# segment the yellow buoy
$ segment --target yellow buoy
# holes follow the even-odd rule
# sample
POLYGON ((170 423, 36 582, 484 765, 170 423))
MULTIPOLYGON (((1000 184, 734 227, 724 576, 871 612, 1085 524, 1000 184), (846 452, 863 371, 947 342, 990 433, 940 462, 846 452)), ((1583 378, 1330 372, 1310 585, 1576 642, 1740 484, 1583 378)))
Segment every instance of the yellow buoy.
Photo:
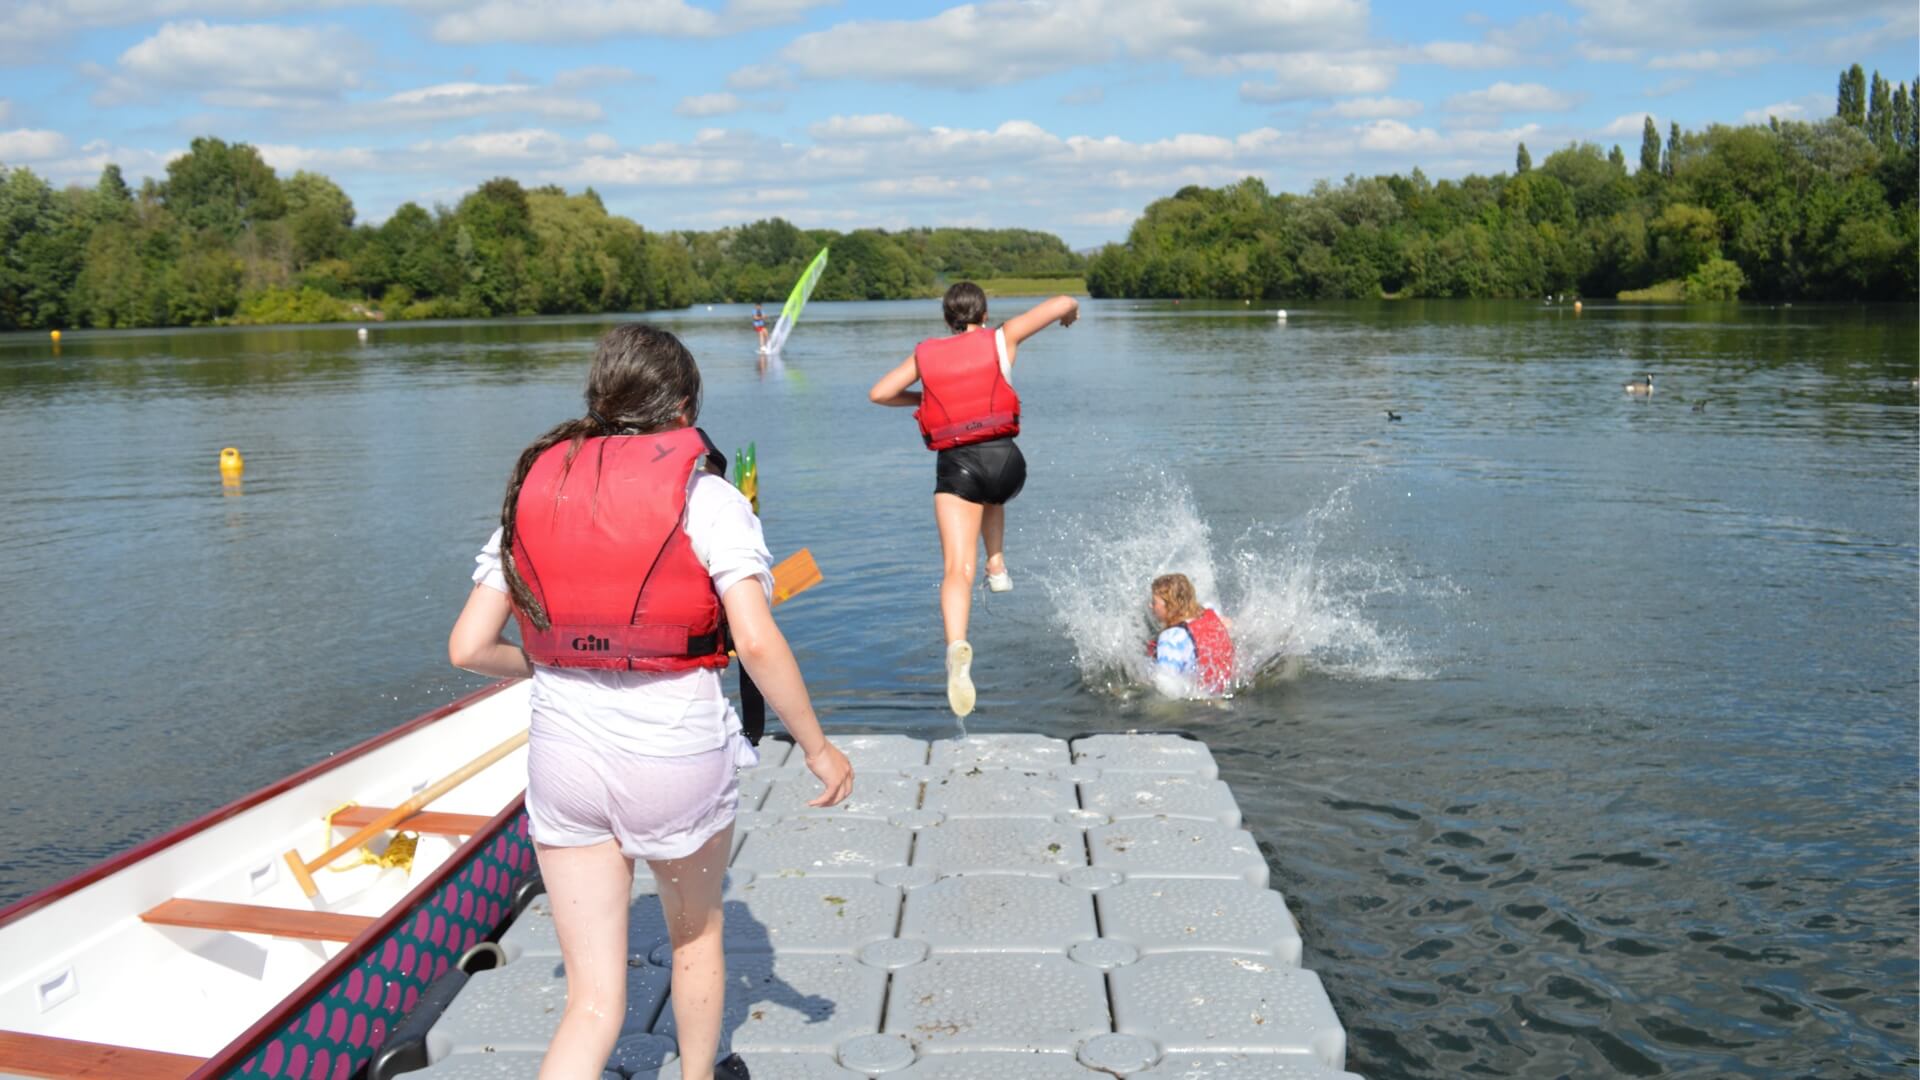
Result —
POLYGON ((55 329, 50 332, 50 337, 52 341, 58 343, 61 339, 61 330, 55 329))
POLYGON ((221 451, 219 459, 219 469, 224 481, 231 483, 240 480, 244 467, 244 461, 240 452, 234 447, 226 447, 221 451))
POLYGON ((1580 313, 1582 310, 1582 302, 1577 299, 1574 303, 1573 308, 1576 314, 1580 313))

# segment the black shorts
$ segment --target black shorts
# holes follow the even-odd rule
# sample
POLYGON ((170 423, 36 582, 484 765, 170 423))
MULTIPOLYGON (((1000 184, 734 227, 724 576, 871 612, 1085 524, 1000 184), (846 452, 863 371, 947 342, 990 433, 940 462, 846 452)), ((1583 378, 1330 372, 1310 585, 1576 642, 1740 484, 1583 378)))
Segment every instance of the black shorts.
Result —
POLYGON ((1007 437, 939 451, 937 457, 935 494, 951 494, 971 502, 987 505, 999 505, 1010 501, 1020 493, 1027 477, 1024 457, 1012 438, 1007 437))

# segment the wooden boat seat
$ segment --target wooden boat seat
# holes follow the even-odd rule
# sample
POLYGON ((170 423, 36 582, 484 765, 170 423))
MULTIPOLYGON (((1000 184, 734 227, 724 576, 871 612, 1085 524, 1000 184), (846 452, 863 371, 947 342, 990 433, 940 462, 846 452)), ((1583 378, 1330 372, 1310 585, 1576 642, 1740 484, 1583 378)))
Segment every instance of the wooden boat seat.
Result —
POLYGON ((200 1058, 156 1051, 14 1032, 0 1031, 0 1072, 36 1077, 61 1078, 101 1078, 105 1080, 178 1080, 189 1075, 205 1062, 200 1058))
POLYGON ((374 923, 374 917, 309 911, 207 900, 173 898, 142 914, 142 921, 152 924, 323 941, 349 942, 374 923))
MULTIPOLYGON (((426 834, 454 836, 470 836, 482 832, 491 819, 483 815, 421 811, 403 820, 396 828, 400 830, 426 834)), ((343 828, 359 828, 370 824, 393 810, 387 807, 354 806, 337 812, 332 819, 333 826, 343 828)))

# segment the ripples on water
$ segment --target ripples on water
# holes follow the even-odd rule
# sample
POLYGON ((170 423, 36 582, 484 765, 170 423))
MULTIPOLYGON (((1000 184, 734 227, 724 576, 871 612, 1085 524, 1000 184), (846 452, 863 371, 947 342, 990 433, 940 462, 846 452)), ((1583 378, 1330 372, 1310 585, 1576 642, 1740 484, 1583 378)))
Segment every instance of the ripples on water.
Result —
MULTIPOLYGON (((1920 693, 1914 308, 1635 308, 1409 303, 1295 308, 1287 325, 1250 309, 1095 303, 1071 331, 1050 330, 1021 351, 1030 483, 1009 514, 1014 594, 978 596, 975 730, 1186 728, 1212 744, 1351 1035, 1352 1067, 1371 1076, 1912 1076, 1916 1054, 1916 695, 1920 693), (1188 573, 1237 620, 1255 678, 1223 708, 1140 693, 1147 582, 1169 568, 1188 573), (1654 400, 1627 400, 1621 381, 1655 371, 1654 400)), ((11 617, 1 626, 0 901, 13 898, 457 695, 475 682, 444 667, 444 641, 515 452, 557 419, 577 414, 584 358, 603 321, 378 326, 364 348, 347 328, 71 335, 57 357, 40 338, 0 338, 0 589, 11 617), (222 494, 213 459, 230 442, 248 454, 242 493, 222 494)), ((745 309, 661 315, 702 360, 707 426, 723 447, 758 441, 770 545, 813 548, 828 581, 781 614, 829 724, 944 736, 930 464, 905 411, 868 406, 866 386, 938 323, 934 304, 816 305, 782 370, 759 372, 745 309)))

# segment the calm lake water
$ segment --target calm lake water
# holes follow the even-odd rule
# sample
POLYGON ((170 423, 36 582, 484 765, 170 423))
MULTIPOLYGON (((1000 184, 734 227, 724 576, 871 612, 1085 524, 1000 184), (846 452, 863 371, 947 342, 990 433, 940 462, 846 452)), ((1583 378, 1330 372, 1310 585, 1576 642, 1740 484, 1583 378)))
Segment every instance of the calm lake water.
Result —
MULTIPOLYGON (((1916 717, 1920 710, 1915 308, 1594 308, 1462 302, 1303 306, 1283 324, 1256 308, 1092 302, 1079 326, 1045 331, 1020 353, 1030 483, 1009 514, 1014 593, 981 598, 973 626, 981 700, 971 731, 1184 728, 1212 743, 1351 1035, 1351 1066, 1371 1076, 1910 1076, 1916 1063, 1916 717), (1260 679, 1226 706, 1161 701, 1137 689, 1148 579, 1184 569, 1236 619, 1260 679), (1652 400, 1628 398, 1623 380, 1654 372, 1652 400)), ((375 326, 363 345, 350 327, 109 333, 0 338, 0 741, 0 902, 13 899, 479 685, 445 665, 445 637, 517 451, 553 422, 578 414, 586 357, 607 320, 375 326), (247 455, 241 493, 223 493, 215 457, 228 444, 247 455)), ((937 303, 812 305, 779 370, 759 371, 744 307, 660 314, 702 361, 706 428, 724 448, 758 441, 766 532, 776 555, 811 546, 827 581, 781 615, 831 727, 946 736, 929 456, 907 412, 867 404, 870 381, 939 327, 937 303)))

